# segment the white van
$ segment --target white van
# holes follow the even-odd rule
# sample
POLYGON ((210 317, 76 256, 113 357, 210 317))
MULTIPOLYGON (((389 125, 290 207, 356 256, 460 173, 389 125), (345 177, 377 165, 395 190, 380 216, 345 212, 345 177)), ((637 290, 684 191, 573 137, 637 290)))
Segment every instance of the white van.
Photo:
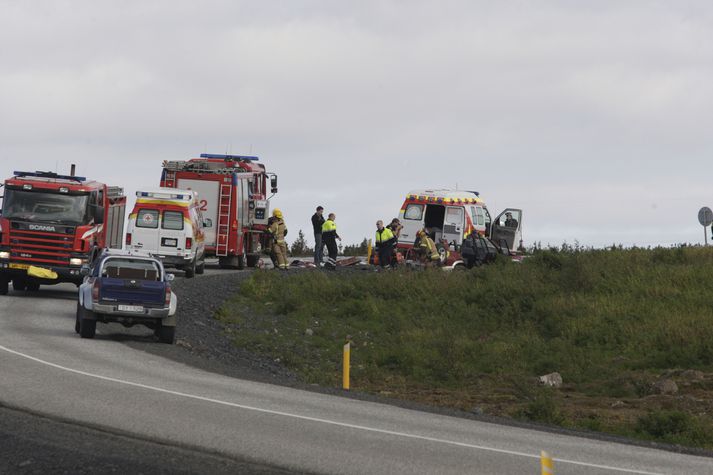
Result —
POLYGON ((160 188, 152 191, 138 191, 136 203, 130 216, 127 228, 126 241, 127 250, 132 253, 150 255, 160 259, 166 267, 172 267, 184 270, 186 277, 192 277, 196 274, 203 274, 205 267, 205 234, 203 228, 211 225, 203 220, 197 193, 193 191, 168 188, 160 188))
POLYGON ((508 208, 498 214, 493 221, 485 203, 478 192, 442 189, 431 189, 429 190, 414 190, 408 193, 400 210, 399 217, 403 226, 397 246, 403 249, 412 249, 418 230, 426 228, 436 243, 446 241, 456 250, 473 232, 489 238, 500 247, 514 253, 522 248, 522 209, 508 208))

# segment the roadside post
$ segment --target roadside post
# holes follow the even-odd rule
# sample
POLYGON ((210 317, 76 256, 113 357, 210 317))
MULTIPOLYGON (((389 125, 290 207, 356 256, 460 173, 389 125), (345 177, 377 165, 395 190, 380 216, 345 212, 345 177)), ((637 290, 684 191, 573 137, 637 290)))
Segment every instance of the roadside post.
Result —
POLYGON ((541 451, 541 475, 554 475, 553 461, 550 455, 545 451, 541 451))
POLYGON ((347 341, 343 348, 343 390, 350 390, 350 343, 351 342, 347 341))
POLYGON ((372 240, 370 239, 368 240, 367 251, 367 263, 368 265, 371 261, 372 249, 372 240))
POLYGON ((699 223, 703 226, 704 234, 704 243, 707 247, 708 244, 707 235, 707 227, 713 223, 713 211, 708 207, 702 207, 698 213, 698 217, 699 223))

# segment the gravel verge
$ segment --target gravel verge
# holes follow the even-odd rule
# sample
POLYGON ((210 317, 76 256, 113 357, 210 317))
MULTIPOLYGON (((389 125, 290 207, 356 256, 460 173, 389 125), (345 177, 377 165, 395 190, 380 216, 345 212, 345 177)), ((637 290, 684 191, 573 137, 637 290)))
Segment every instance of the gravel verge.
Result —
POLYGON ((251 271, 238 271, 199 276, 191 279, 177 277, 172 286, 179 300, 177 318, 176 345, 159 344, 151 332, 142 327, 135 327, 129 330, 117 324, 110 324, 109 331, 117 331, 112 337, 122 340, 131 347, 209 371, 238 378, 291 386, 299 384, 297 376, 283 366, 269 358, 257 355, 233 344, 227 334, 230 329, 213 317, 215 313, 237 290, 241 282, 251 275, 251 271))

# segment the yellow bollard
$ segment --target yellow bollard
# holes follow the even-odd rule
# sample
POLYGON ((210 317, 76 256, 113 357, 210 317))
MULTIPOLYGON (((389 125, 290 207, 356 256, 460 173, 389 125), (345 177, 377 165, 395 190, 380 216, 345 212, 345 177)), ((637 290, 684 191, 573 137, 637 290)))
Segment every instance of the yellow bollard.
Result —
POLYGON ((343 390, 350 390, 350 342, 348 342, 344 345, 343 352, 343 390))
POLYGON ((372 247, 372 240, 370 239, 368 240, 367 251, 367 264, 371 263, 372 247))
POLYGON ((541 451, 541 475, 554 475, 553 461, 550 455, 545 451, 541 451))

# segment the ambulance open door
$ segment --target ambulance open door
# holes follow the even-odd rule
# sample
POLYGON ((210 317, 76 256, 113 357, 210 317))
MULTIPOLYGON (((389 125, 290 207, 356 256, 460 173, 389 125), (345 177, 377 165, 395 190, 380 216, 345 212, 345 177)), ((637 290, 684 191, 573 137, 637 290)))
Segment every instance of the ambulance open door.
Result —
POLYGON ((522 245, 522 209, 507 208, 497 216, 491 225, 490 233, 490 237, 493 242, 502 249, 506 249, 510 252, 516 252, 522 245))

